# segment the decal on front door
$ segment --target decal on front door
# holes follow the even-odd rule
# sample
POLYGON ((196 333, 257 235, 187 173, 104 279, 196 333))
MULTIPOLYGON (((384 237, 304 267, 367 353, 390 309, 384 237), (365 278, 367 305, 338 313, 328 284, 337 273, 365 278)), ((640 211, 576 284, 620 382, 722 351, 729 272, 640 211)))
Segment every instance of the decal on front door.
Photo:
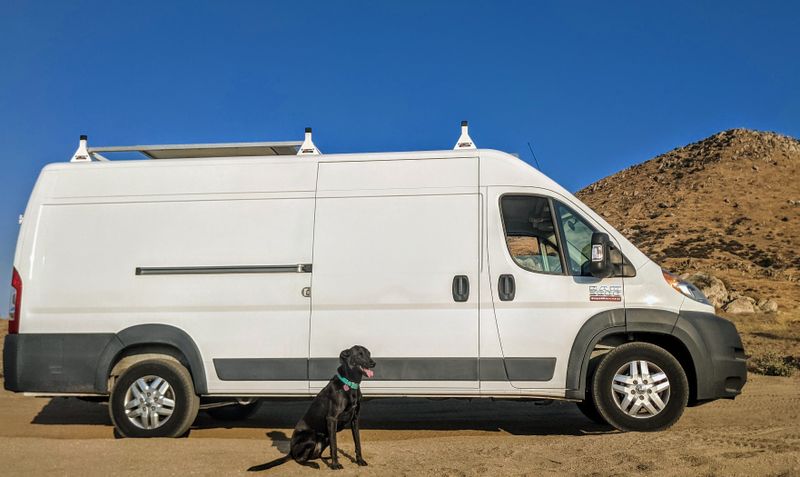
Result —
POLYGON ((609 301, 618 302, 622 301, 622 285, 589 285, 589 297, 590 301, 609 301))

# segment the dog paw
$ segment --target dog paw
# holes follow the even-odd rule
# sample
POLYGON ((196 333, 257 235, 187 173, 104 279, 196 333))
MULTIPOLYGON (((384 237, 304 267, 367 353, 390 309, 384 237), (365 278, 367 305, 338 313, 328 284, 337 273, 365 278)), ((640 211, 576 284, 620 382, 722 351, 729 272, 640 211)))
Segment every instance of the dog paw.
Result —
POLYGON ((357 465, 362 466, 367 466, 368 464, 366 461, 361 458, 358 458, 356 461, 357 465))
POLYGON ((343 467, 340 463, 336 462, 334 462, 330 464, 330 468, 333 470, 339 470, 343 469, 343 467))

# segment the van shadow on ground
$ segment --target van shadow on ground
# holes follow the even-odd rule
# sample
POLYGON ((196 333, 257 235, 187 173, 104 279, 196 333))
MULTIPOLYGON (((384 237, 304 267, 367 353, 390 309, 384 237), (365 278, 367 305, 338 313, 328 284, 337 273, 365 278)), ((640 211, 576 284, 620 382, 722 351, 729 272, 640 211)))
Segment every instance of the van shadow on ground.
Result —
MULTIPOLYGON (((543 405, 528 401, 495 401, 488 399, 463 400, 459 399, 388 398, 366 400, 362 405, 361 428, 365 430, 396 430, 473 431, 506 432, 516 435, 582 435, 612 432, 610 428, 593 423, 583 416, 573 403, 555 401, 547 405, 543 405)), ((192 429, 239 428, 292 429, 308 408, 311 399, 293 400, 264 401, 255 416, 243 421, 222 421, 213 418, 201 411, 192 429)), ((107 404, 81 401, 75 398, 53 398, 34 418, 31 424, 54 425, 68 425, 73 424, 111 426, 107 404)))

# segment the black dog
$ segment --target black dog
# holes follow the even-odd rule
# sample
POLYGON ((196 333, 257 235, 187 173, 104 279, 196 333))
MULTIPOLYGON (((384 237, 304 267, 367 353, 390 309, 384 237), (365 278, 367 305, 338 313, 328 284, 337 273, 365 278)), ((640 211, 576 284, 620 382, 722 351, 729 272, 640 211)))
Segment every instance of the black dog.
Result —
POLYGON ((337 373, 315 398, 304 416, 295 427, 291 440, 290 451, 286 456, 267 463, 251 467, 247 471, 259 471, 269 469, 293 459, 304 466, 311 460, 320 458, 324 450, 330 445, 331 462, 330 467, 334 469, 343 469, 338 460, 336 433, 348 426, 352 429, 355 446, 356 463, 361 466, 366 466, 367 462, 362 458, 359 431, 359 419, 361 392, 359 388, 363 376, 372 377, 375 364, 368 349, 362 346, 357 345, 341 352, 340 357, 341 364, 337 373))

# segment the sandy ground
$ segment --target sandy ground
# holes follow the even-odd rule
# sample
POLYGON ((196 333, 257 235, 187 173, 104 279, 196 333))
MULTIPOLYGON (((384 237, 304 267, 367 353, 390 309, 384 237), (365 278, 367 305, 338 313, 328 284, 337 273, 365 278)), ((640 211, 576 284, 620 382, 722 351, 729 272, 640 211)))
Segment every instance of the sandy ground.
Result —
MULTIPOLYGON (((369 467, 360 468, 350 460, 354 448, 349 432, 340 433, 343 469, 339 475, 627 475, 800 475, 800 379, 752 376, 742 396, 735 401, 720 401, 687 410, 678 424, 668 431, 653 434, 621 433, 598 426, 585 419, 570 402, 541 405, 530 402, 403 399, 370 400, 364 403, 362 440, 369 467)), ((246 468, 280 456, 286 450, 291 427, 307 406, 307 402, 267 402, 252 419, 233 425, 212 419, 202 412, 188 438, 147 440, 115 439, 105 404, 83 402, 73 398, 36 399, 1 391, 0 396, 0 475, 230 475, 243 474, 246 468)), ((320 470, 305 468, 291 462, 266 473, 276 475, 332 473, 323 461, 320 470)))

